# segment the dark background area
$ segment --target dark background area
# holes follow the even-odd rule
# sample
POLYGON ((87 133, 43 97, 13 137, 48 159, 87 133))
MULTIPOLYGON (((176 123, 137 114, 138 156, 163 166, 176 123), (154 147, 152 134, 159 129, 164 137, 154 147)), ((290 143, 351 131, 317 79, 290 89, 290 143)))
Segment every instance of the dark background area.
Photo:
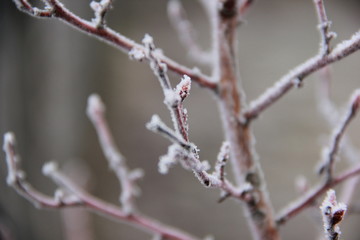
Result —
MULTIPOLYGON (((145 125, 156 112, 168 124, 170 117, 163 103, 162 92, 156 79, 147 65, 129 60, 127 55, 56 20, 46 20, 36 19, 18 11, 11 0, 1 0, 0 5, 0 134, 11 131, 16 134, 23 167, 27 173, 28 180, 39 189, 52 195, 56 187, 52 182, 41 174, 41 166, 53 158, 68 169, 80 168, 80 172, 91 175, 88 184, 90 192, 114 204, 118 203, 119 188, 117 180, 109 170, 98 143, 97 136, 85 113, 87 97, 92 93, 97 92, 107 105, 107 116, 117 143, 131 168, 143 168, 146 177, 139 183, 143 194, 136 202, 143 213, 201 237, 211 234, 217 239, 250 239, 250 235, 239 203, 230 200, 218 205, 218 190, 203 188, 191 173, 177 166, 167 175, 160 175, 157 170, 158 157, 167 152, 168 141, 146 130, 145 125)), ((321 148, 330 132, 325 122, 317 111, 315 90, 318 75, 314 74, 305 80, 304 87, 292 91, 261 116, 254 125, 257 148, 275 210, 279 210, 298 195, 293 183, 297 176, 304 175, 313 184, 319 180, 313 169, 320 157, 321 148)), ((242 81, 248 100, 252 100, 292 68, 315 54, 318 49, 319 35, 317 29, 317 20, 312 1, 275 1, 256 1, 239 32, 239 57, 242 81)), ((109 26, 139 43, 146 32, 152 35, 157 46, 163 49, 166 55, 190 67, 197 65, 186 57, 186 53, 169 23, 166 12, 166 0, 136 0, 130 1, 116 0, 107 20, 109 26)), ((51 210, 38 210, 5 184, 7 172, 3 153, 0 157, 0 224, 8 229, 17 240, 68 239, 65 226, 76 212, 51 210)), ((214 163, 222 141, 222 131, 215 100, 210 94, 194 84, 190 95, 185 104, 189 111, 190 120, 190 139, 200 147, 200 157, 214 163)), ((344 106, 353 90, 360 87, 360 55, 357 53, 333 65, 333 84, 332 97, 338 106, 344 106)), ((356 0, 337 1, 329 0, 326 4, 328 15, 333 23, 332 28, 338 35, 334 43, 348 38, 359 29, 360 5, 356 0)), ((115 222, 94 214, 89 214, 89 232, 93 239, 152 239, 149 235, 125 224, 115 222)), ((303 213, 286 224, 281 231, 284 239, 316 239, 323 226, 315 207, 303 213)), ((210 46, 209 25, 198 1, 183 1, 189 16, 198 32, 199 43, 206 48, 210 46)), ((347 216, 342 225, 343 238, 349 240, 359 240, 359 216, 347 216)), ((89 19, 93 17, 88 1, 64 1, 66 6, 82 17, 89 19)), ((350 127, 349 132, 355 144, 360 147, 360 126, 358 118, 350 127)), ((181 78, 171 74, 171 79, 174 86, 181 78)), ((346 164, 341 161, 336 169, 341 169, 346 164)), ((210 70, 199 66, 206 74, 210 70)), ((83 175, 68 173, 78 178, 83 175)))

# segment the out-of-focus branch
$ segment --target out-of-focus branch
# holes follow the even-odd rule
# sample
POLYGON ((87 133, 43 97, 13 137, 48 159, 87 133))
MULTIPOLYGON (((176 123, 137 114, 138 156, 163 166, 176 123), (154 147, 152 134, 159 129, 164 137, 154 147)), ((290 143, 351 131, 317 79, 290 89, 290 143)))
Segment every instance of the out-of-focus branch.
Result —
POLYGON ((49 208, 59 208, 64 205, 69 206, 78 206, 82 204, 77 198, 67 197, 63 197, 58 191, 53 198, 40 192, 31 186, 26 180, 26 175, 23 171, 20 166, 20 159, 15 150, 15 143, 16 145, 15 137, 13 133, 8 132, 4 136, 4 140, 3 149, 6 155, 6 160, 8 171, 7 184, 16 190, 19 194, 27 199, 34 204, 38 208, 42 207, 49 208))
POLYGON ((208 65, 213 65, 214 59, 211 51, 209 52, 202 50, 196 42, 195 37, 195 31, 191 23, 187 18, 185 10, 182 5, 181 1, 177 0, 169 0, 168 3, 168 15, 171 22, 179 37, 179 39, 187 51, 189 56, 194 60, 200 63, 208 65))
POLYGON ((105 107, 99 96, 93 93, 88 99, 87 114, 94 126, 97 132, 102 149, 105 156, 111 169, 116 175, 119 180, 122 189, 121 194, 119 199, 122 205, 124 211, 130 214, 133 210, 134 206, 134 197, 138 195, 139 191, 136 185, 135 186, 135 181, 143 176, 142 170, 138 169, 132 170, 134 171, 129 171, 125 163, 125 159, 119 151, 115 144, 110 130, 104 115, 105 111, 105 107))
POLYGON ((288 220, 297 215, 304 210, 310 206, 312 206, 312 203, 316 200, 329 189, 352 178, 360 175, 360 164, 358 164, 344 171, 337 176, 333 178, 331 182, 325 182, 321 183, 314 187, 310 190, 304 195, 291 203, 286 207, 279 211, 276 220, 279 226, 285 224, 288 220))
POLYGON ((339 150, 341 140, 344 134, 346 129, 354 118, 360 107, 360 88, 353 93, 353 95, 350 100, 349 106, 347 111, 337 126, 333 131, 330 141, 329 146, 323 150, 323 162, 318 172, 322 173, 326 170, 326 177, 330 182, 333 174, 333 166, 334 162, 339 150))
POLYGON ((321 213, 323 218, 324 226, 324 230, 327 240, 338 240, 341 233, 338 224, 342 221, 344 216, 347 209, 346 205, 342 203, 338 203, 336 199, 335 191, 331 189, 327 191, 327 195, 324 200, 321 206, 320 205, 321 213))
MULTIPOLYGON (((43 10, 32 6, 27 0, 13 0, 18 8, 20 10, 32 16, 43 18, 55 18, 59 19, 78 30, 79 30, 99 39, 127 53, 134 49, 141 52, 145 53, 145 48, 141 45, 126 37, 120 34, 108 27, 98 23, 100 18, 100 23, 103 22, 103 17, 99 18, 95 17, 96 21, 87 21, 77 16, 68 9, 58 0, 44 0, 46 6, 43 10)), ((201 73, 198 68, 191 69, 184 66, 158 52, 156 54, 162 63, 165 63, 171 71, 180 75, 187 75, 190 77, 201 86, 216 91, 217 89, 217 84, 209 77, 201 73)))
MULTIPOLYGON (((340 114, 338 110, 334 104, 331 100, 330 95, 330 88, 332 79, 331 70, 328 65, 319 71, 319 84, 318 84, 316 94, 319 112, 322 114, 324 120, 328 123, 329 127, 333 129, 339 121, 340 114)), ((341 149, 344 157, 350 165, 358 163, 359 158, 360 154, 353 144, 350 138, 345 135, 342 139, 341 149)), ((355 177, 346 182, 343 186, 341 190, 340 198, 343 203, 349 204, 355 191, 355 189, 359 180, 359 177, 355 177)))
POLYGON ((283 224, 290 218, 296 215, 308 207, 322 194, 331 187, 332 187, 350 178, 355 176, 360 173, 360 166, 358 165, 350 167, 349 169, 336 177, 333 177, 332 171, 334 158, 335 158, 338 151, 340 141, 347 127, 352 119, 354 118, 360 107, 360 90, 356 90, 351 97, 349 105, 348 110, 344 115, 343 119, 338 125, 335 129, 333 134, 329 143, 328 149, 324 155, 325 159, 323 167, 327 171, 327 175, 325 180, 302 197, 292 203, 287 207, 281 210, 277 218, 278 224, 283 224))
POLYGON ((128 214, 130 213, 124 211, 124 209, 105 202, 91 195, 79 187, 60 171, 56 163, 51 161, 43 166, 43 174, 49 177, 62 189, 56 190, 54 197, 43 194, 32 187, 25 179, 25 174, 18 164, 20 164, 19 159, 15 151, 15 137, 11 132, 4 135, 4 144, 3 148, 6 154, 6 158, 8 169, 7 183, 12 187, 20 194, 33 203, 36 207, 56 209, 79 206, 85 207, 99 214, 129 223, 132 225, 151 233, 161 235, 166 239, 179 240, 199 240, 199 239, 189 234, 166 225, 138 213, 128 214))
MULTIPOLYGON (((95 240, 94 228, 92 222, 92 216, 90 212, 83 208, 66 208, 61 211, 62 224, 63 228, 64 239, 71 240, 95 240)), ((70 161, 65 164, 63 171, 72 181, 76 182, 78 186, 87 191, 89 191, 91 187, 90 179, 92 178, 90 171, 85 164, 79 161, 70 161)))
POLYGON ((301 64, 292 70, 278 81, 271 87, 267 89, 264 93, 255 100, 251 102, 249 107, 243 114, 246 120, 246 121, 250 121, 258 116, 258 115, 269 107, 282 97, 290 90, 295 86, 300 86, 304 78, 308 76, 312 73, 330 64, 338 61, 346 57, 360 49, 360 31, 357 31, 351 38, 340 43, 331 51, 332 52, 324 57, 322 53, 317 55, 301 64))

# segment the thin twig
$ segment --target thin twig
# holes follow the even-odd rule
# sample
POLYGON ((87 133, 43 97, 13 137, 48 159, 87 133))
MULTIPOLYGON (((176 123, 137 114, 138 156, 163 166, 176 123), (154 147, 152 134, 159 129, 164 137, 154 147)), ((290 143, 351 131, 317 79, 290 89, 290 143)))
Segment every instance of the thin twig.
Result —
POLYGON ((191 86, 191 80, 188 76, 184 76, 179 84, 176 89, 172 89, 169 78, 167 74, 167 68, 166 64, 162 63, 155 53, 161 50, 156 49, 153 40, 151 36, 147 34, 144 38, 143 41, 146 50, 145 52, 145 56, 150 62, 150 66, 154 73, 154 74, 158 79, 164 95, 164 102, 170 111, 174 127, 176 132, 180 134, 185 141, 188 141, 187 111, 183 107, 182 103, 189 93, 191 86))
POLYGON ((318 172, 322 173, 326 171, 328 181, 330 181, 332 177, 333 173, 333 166, 334 162, 339 150, 341 140, 346 130, 350 123, 354 118, 359 109, 360 105, 360 88, 353 93, 353 94, 350 100, 349 105, 345 114, 338 125, 333 131, 330 141, 329 146, 323 150, 323 162, 318 172))
POLYGON ((168 3, 168 15, 171 22, 179 37, 180 41, 188 52, 188 55, 194 60, 202 64, 213 65, 213 61, 212 52, 208 52, 201 49, 199 45, 196 43, 195 36, 195 31, 191 23, 187 18, 185 10, 180 0, 169 0, 168 3))
POLYGON ((337 176, 333 178, 331 182, 325 182, 321 183, 309 190, 307 194, 304 195, 300 198, 291 203, 287 206, 278 212, 276 219, 278 225, 282 225, 286 223, 290 219, 294 217, 310 206, 312 206, 312 203, 316 200, 330 188, 334 187, 339 184, 344 182, 351 178, 356 177, 360 174, 360 164, 351 167, 347 170, 344 171, 337 176))
POLYGON ((97 132, 101 147, 111 169, 116 175, 118 179, 121 186, 121 194, 119 199, 125 212, 129 213, 129 214, 133 211, 135 203, 134 202, 134 197, 138 195, 139 192, 135 183, 137 179, 142 177, 143 173, 142 171, 138 169, 131 171, 129 171, 124 158, 116 146, 104 115, 105 111, 105 107, 99 96, 93 93, 88 99, 87 114, 94 126, 97 132))
POLYGON ((360 31, 357 31, 351 38, 340 43, 333 49, 329 55, 325 56, 319 54, 301 64, 292 70, 278 81, 271 87, 266 90, 262 95, 255 100, 251 102, 249 107, 243 114, 247 121, 250 121, 258 116, 258 115, 269 107, 282 97, 290 90, 295 86, 300 86, 304 78, 308 76, 312 73, 332 63, 336 62, 353 53, 360 49, 360 31))
POLYGON ((324 56, 328 55, 331 51, 330 44, 331 38, 332 40, 335 36, 336 38, 336 33, 332 32, 328 32, 331 25, 331 23, 328 19, 325 9, 324 2, 323 0, 314 0, 314 3, 316 11, 318 18, 319 25, 318 26, 320 34, 321 39, 320 43, 320 47, 319 54, 323 55, 324 56))
POLYGON ((350 167, 350 169, 335 177, 332 176, 332 166, 334 158, 337 153, 340 139, 343 135, 346 128, 350 122, 355 116, 360 107, 360 91, 358 88, 353 94, 350 99, 349 108, 343 119, 335 130, 330 142, 325 164, 328 174, 325 180, 317 186, 311 190, 304 196, 295 201, 283 210, 281 211, 277 218, 278 224, 283 224, 290 218, 296 215, 312 204, 316 199, 328 189, 356 175, 360 173, 360 165, 350 167))
MULTIPOLYGON (((18 9, 32 16, 43 18, 56 18, 61 20, 67 24, 82 32, 86 33, 103 41, 128 54, 132 49, 136 49, 139 51, 145 52, 145 48, 141 45, 126 37, 118 33, 107 26, 99 27, 92 22, 82 19, 73 13, 57 0, 46 0, 48 7, 44 11, 34 7, 26 0, 14 0, 18 9)), ((217 84, 209 77, 203 74, 196 68, 190 69, 165 56, 161 53, 157 53, 157 56, 162 63, 166 64, 169 70, 180 75, 187 75, 190 77, 201 86, 217 92, 217 84)))
POLYGON ((85 207, 101 215, 123 221, 150 233, 160 234, 168 239, 175 240, 199 240, 199 239, 189 234, 159 222, 146 216, 137 213, 129 214, 121 208, 105 202, 91 195, 75 184, 59 170, 57 164, 54 162, 50 162, 44 165, 43 170, 44 175, 49 177, 58 185, 63 189, 56 191, 54 197, 49 196, 42 193, 33 188, 25 179, 25 174, 18 164, 20 164, 19 159, 14 149, 15 147, 15 137, 11 132, 4 135, 4 144, 3 148, 6 154, 6 158, 8 169, 8 175, 7 182, 12 187, 20 194, 33 203, 37 207, 53 209, 65 208, 79 206, 85 207))

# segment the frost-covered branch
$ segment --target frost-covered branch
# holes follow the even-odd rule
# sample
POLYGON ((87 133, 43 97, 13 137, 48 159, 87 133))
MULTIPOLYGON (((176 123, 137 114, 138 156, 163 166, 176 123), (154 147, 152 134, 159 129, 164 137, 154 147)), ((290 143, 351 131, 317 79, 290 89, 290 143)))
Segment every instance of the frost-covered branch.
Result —
POLYGON ((327 195, 324 200, 320 208, 324 224, 324 230, 327 240, 338 240, 341 233, 338 224, 342 221, 344 216, 347 209, 346 205, 342 203, 338 203, 336 199, 335 191, 331 189, 327 191, 327 195))
POLYGON ((100 28, 105 26, 105 16, 108 10, 110 10, 112 6, 112 0, 101 0, 100 2, 92 1, 90 4, 90 6, 94 12, 95 16, 92 20, 96 27, 100 28))
POLYGON ((185 141, 188 141, 188 137, 187 110, 184 108, 182 103, 189 93, 191 86, 191 79, 187 76, 185 74, 176 88, 177 89, 172 89, 167 72, 167 65, 161 62, 161 60, 157 57, 156 52, 162 51, 155 48, 154 44, 153 39, 150 35, 145 35, 143 42, 146 50, 145 52, 145 56, 150 62, 150 66, 154 73, 157 77, 159 81, 163 91, 164 97, 164 102, 170 111, 175 130, 176 132, 180 134, 185 141))
POLYGON ((27 182, 25 172, 21 169, 20 164, 20 158, 15 151, 15 147, 16 142, 14 134, 9 132, 4 135, 3 149, 6 155, 6 160, 8 171, 7 184, 13 188, 21 195, 33 203, 36 207, 41 208, 60 208, 65 205, 68 206, 77 206, 83 204, 79 199, 70 197, 64 197, 61 191, 57 191, 53 197, 44 194, 32 187, 30 183, 27 182))
POLYGON ((195 37, 195 31, 191 23, 188 19, 186 15, 185 9, 184 9, 180 0, 169 0, 168 3, 168 15, 171 22, 179 37, 179 39, 185 48, 191 58, 196 61, 203 64, 212 65, 215 59, 212 57, 212 52, 203 51, 200 47, 196 42, 195 37))
POLYGON ((21 195, 30 201, 37 207, 55 209, 81 206, 100 214, 109 217, 129 223, 147 232, 159 234, 167 239, 178 240, 199 240, 199 239, 186 233, 161 223, 146 216, 136 213, 130 214, 123 209, 103 201, 91 195, 79 187, 60 171, 56 163, 51 161, 43 166, 43 174, 49 177, 61 188, 56 190, 53 197, 43 194, 34 188, 26 181, 25 174, 20 167, 20 160, 15 151, 15 136, 11 133, 6 133, 4 136, 4 143, 3 148, 5 152, 8 169, 8 174, 7 181, 8 185, 12 187, 21 195))
POLYGON ((305 194, 301 197, 291 203, 287 206, 280 210, 276 218, 277 224, 282 225, 290 219, 294 217, 304 210, 310 206, 322 195, 330 188, 334 187, 344 182, 360 175, 360 164, 356 164, 358 165, 353 166, 334 177, 331 182, 324 181, 311 189, 305 194))
MULTIPOLYGON (((330 67, 328 65, 319 71, 319 82, 317 85, 317 89, 316 94, 319 112, 322 114, 324 120, 326 121, 330 128, 334 129, 339 121, 340 114, 338 110, 334 104, 331 100, 330 95, 330 88, 332 80, 332 76, 330 67)), ((343 155, 347 161, 348 165, 357 164, 360 154, 353 144, 350 138, 346 135, 343 135, 342 140, 341 148, 343 155)), ((359 175, 347 181, 343 184, 339 198, 346 204, 350 204, 354 194, 360 178, 359 175)))
MULTIPOLYGON (((150 130, 161 135, 170 140, 173 144, 169 146, 167 154, 160 157, 159 166, 159 172, 163 174, 167 174, 170 168, 175 164, 179 163, 186 169, 194 172, 195 175, 205 187, 212 187, 219 188, 227 194, 227 195, 238 199, 245 200, 245 191, 249 191, 249 187, 245 188, 235 188, 224 176, 223 162, 216 164, 215 171, 214 173, 208 173, 210 166, 207 161, 200 161, 198 153, 198 149, 196 145, 190 142, 184 141, 181 136, 165 125, 157 115, 154 115, 151 120, 146 126, 150 130), (218 169, 222 167, 222 170, 218 169), (222 171, 220 174, 219 171, 222 171)), ((222 149, 222 156, 226 150, 222 149)))
MULTIPOLYGON (((121 34, 106 26, 100 27, 96 23, 96 22, 84 20, 73 13, 68 9, 58 0, 44 0, 46 5, 43 10, 32 6, 28 0, 13 0, 18 8, 20 10, 32 16, 43 18, 56 18, 61 20, 67 24, 82 32, 86 33, 103 41, 126 53, 127 53, 134 49, 144 53, 145 49, 142 45, 137 43, 121 34)), ((169 70, 180 75, 186 75, 190 77, 201 86, 216 91, 217 85, 211 78, 203 74, 196 68, 192 69, 188 68, 165 56, 161 53, 157 53, 161 62, 166 64, 169 70)))
POLYGON ((296 67, 278 81, 271 87, 267 89, 264 93, 255 100, 251 102, 249 107, 243 114, 245 118, 249 121, 255 118, 262 112, 273 104, 283 96, 290 90, 295 86, 301 86, 303 79, 310 75, 312 73, 330 64, 338 61, 346 57, 360 49, 360 31, 357 31, 351 38, 340 43, 331 51, 331 53, 325 56, 321 53, 309 59, 303 63, 296 67))
POLYGON ((354 118, 360 107, 360 88, 353 93, 353 94, 350 100, 348 109, 338 125, 334 128, 330 141, 329 146, 323 150, 323 160, 322 164, 319 169, 320 173, 326 172, 328 181, 330 181, 332 177, 333 173, 333 166, 334 162, 339 150, 341 140, 346 130, 350 123, 354 118))
POLYGON ((87 114, 94 126, 97 132, 102 149, 105 156, 111 169, 116 175, 119 180, 122 189, 121 194, 119 199, 122 205, 124 211, 130 214, 133 210, 134 206, 134 197, 138 195, 139 191, 135 183, 136 180, 142 177, 143 173, 140 169, 136 169, 130 172, 126 165, 125 159, 119 151, 116 146, 104 115, 105 111, 105 107, 99 96, 93 93, 88 99, 87 114))
POLYGON ((312 189, 308 191, 308 193, 301 197, 297 200, 292 203, 287 207, 280 211, 280 213, 277 218, 278 224, 282 224, 288 220, 291 217, 297 214, 309 206, 322 194, 331 187, 332 187, 358 174, 358 166, 355 167, 351 166, 348 171, 343 172, 343 173, 336 177, 333 176, 333 166, 334 160, 338 152, 340 141, 344 133, 350 122, 355 116, 360 107, 360 91, 356 90, 351 97, 349 103, 348 109, 347 111, 338 125, 334 130, 329 142, 329 145, 325 154, 323 152, 323 158, 324 158, 322 167, 323 171, 326 170, 327 174, 325 180, 317 186, 312 189))
POLYGON ((324 56, 328 55, 331 51, 330 45, 330 41, 335 37, 336 37, 336 33, 332 32, 328 32, 331 25, 331 23, 328 19, 325 9, 324 2, 323 0, 314 0, 314 3, 316 11, 318 18, 319 25, 318 26, 320 34, 321 39, 320 43, 320 47, 319 54, 323 55, 324 56))

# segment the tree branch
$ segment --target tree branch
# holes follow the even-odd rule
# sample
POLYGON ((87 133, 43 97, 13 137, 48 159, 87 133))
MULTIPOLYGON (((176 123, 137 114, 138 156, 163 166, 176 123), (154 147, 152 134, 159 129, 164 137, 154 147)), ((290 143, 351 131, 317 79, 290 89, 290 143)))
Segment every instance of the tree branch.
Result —
POLYGON ((135 203, 134 202, 134 197, 140 194, 135 184, 135 181, 143 176, 142 170, 138 169, 132 170, 134 171, 129 171, 125 163, 125 159, 119 151, 114 143, 112 135, 106 120, 104 116, 105 111, 105 107, 99 96, 93 93, 88 99, 87 114, 94 126, 97 132, 101 147, 111 169, 116 175, 118 179, 121 186, 121 194, 119 199, 123 207, 123 211, 129 214, 133 211, 135 203))
POLYGON ((352 166, 349 170, 345 171, 341 174, 336 177, 332 176, 333 161, 338 151, 339 143, 346 129, 350 122, 355 116, 360 107, 360 90, 356 90, 350 99, 348 110, 344 115, 343 119, 336 128, 332 137, 329 143, 328 150, 326 155, 324 155, 326 160, 324 164, 324 168, 328 171, 328 174, 323 182, 318 185, 311 190, 305 195, 292 203, 287 207, 280 211, 277 218, 277 224, 283 224, 290 218, 296 215, 312 204, 317 198, 330 188, 360 173, 360 165, 352 166))
POLYGON ((273 104, 282 97, 290 90, 295 86, 299 86, 306 77, 312 73, 330 64, 338 61, 346 57, 360 49, 360 31, 357 31, 351 38, 340 43, 332 50, 330 54, 325 56, 321 53, 306 61, 298 66, 292 70, 278 81, 271 87, 265 91, 262 95, 255 100, 251 102, 249 107, 243 114, 247 121, 250 121, 255 118, 261 113, 273 104))
MULTIPOLYGON (((47 5, 45 9, 41 10, 32 6, 27 0, 13 0, 18 8, 20 10, 32 16, 43 18, 56 18, 61 20, 67 24, 82 32, 86 33, 103 41, 128 54, 133 49, 140 51, 145 52, 145 48, 141 45, 126 37, 118 33, 106 26, 101 27, 93 22, 87 21, 80 18, 65 7, 62 3, 57 0, 45 0, 47 5)), ((216 92, 217 84, 210 78, 202 73, 196 68, 190 69, 165 56, 161 53, 156 53, 161 62, 167 65, 168 69, 179 75, 187 75, 190 77, 201 86, 207 88, 216 92)))
POLYGON ((196 42, 195 37, 195 31, 191 23, 187 18, 185 10, 182 5, 181 1, 177 0, 169 0, 168 3, 168 14, 170 21, 177 33, 180 41, 187 51, 189 56, 194 60, 199 63, 206 65, 213 65, 214 59, 212 56, 213 53, 202 50, 196 42))
POLYGON ((92 211, 108 217, 123 221, 148 232, 158 234, 165 237, 166 239, 179 240, 199 240, 199 239, 189 234, 173 228, 140 214, 136 213, 130 214, 122 209, 101 200, 89 194, 75 184, 59 170, 57 164, 54 162, 50 162, 44 165, 43 170, 44 175, 49 177, 58 185, 63 189, 61 189, 56 191, 54 197, 51 197, 43 194, 32 187, 25 179, 25 174, 18 164, 20 164, 19 159, 15 151, 15 136, 11 133, 4 134, 4 143, 3 148, 6 154, 6 158, 8 169, 8 174, 7 181, 8 185, 12 187, 20 194, 33 203, 36 207, 55 209, 79 206, 85 207, 92 211))

